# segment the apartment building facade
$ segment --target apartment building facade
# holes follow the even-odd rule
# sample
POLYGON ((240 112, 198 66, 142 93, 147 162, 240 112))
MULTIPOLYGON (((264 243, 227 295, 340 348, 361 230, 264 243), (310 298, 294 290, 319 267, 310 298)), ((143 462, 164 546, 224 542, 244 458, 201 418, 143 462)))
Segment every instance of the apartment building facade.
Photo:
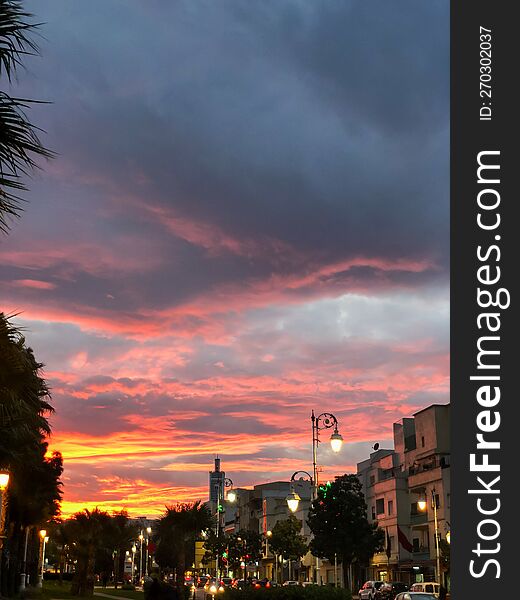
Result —
POLYGON ((371 454, 368 459, 358 464, 358 476, 362 482, 370 521, 376 521, 386 534, 385 550, 373 556, 365 575, 366 579, 400 580, 409 583, 436 579, 437 569, 446 585, 449 574, 443 567, 442 553, 443 541, 449 540, 450 522, 450 405, 435 404, 393 424, 394 449, 379 449, 371 454))

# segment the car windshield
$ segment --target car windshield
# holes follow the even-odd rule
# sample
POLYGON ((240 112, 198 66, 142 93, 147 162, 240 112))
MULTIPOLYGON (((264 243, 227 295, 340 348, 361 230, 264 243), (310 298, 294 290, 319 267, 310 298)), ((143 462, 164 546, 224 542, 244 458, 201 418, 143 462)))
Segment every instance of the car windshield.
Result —
POLYGON ((374 586, 377 590, 378 589, 382 586, 384 582, 380 581, 376 581, 375 583, 374 581, 374 586))

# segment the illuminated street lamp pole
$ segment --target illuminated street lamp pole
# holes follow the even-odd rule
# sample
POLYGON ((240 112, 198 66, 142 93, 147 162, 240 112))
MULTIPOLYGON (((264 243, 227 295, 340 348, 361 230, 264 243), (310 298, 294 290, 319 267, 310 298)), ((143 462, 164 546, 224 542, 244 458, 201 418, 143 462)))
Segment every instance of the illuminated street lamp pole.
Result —
POLYGON ((152 531, 152 527, 147 527, 146 532, 147 532, 146 545, 146 557, 145 572, 145 576, 148 576, 149 572, 149 545, 150 535, 152 531))
POLYGON ((41 529, 39 532, 41 548, 41 563, 39 571, 37 584, 36 588, 42 588, 43 584, 44 563, 45 557, 45 550, 46 542, 48 541, 47 532, 45 529, 41 529))
MULTIPOLYGON (((312 496, 313 501, 317 498, 318 482, 317 459, 317 451, 320 441, 319 436, 319 432, 325 429, 335 428, 330 438, 331 449, 337 454, 341 449, 343 442, 343 438, 338 430, 338 419, 331 413, 322 413, 316 417, 313 409, 311 414, 312 432, 313 475, 312 496)), ((316 557, 314 582, 318 584, 319 570, 320 566, 318 557, 316 557)))
POLYGON ((140 545, 139 543, 140 552, 139 573, 139 584, 140 582, 141 584, 143 568, 142 570, 143 564, 143 542, 144 538, 143 531, 142 529, 139 535, 139 537, 140 545))
MULTIPOLYGON (((221 526, 221 516, 224 511, 224 501, 223 494, 226 488, 231 488, 227 495, 227 499, 231 502, 235 502, 236 498, 236 493, 233 489, 233 481, 229 478, 225 478, 222 486, 218 483, 217 490, 217 500, 216 523, 216 536, 219 538, 221 526)), ((220 579, 220 562, 218 552, 216 555, 216 575, 217 583, 220 579)))
POLYGON ((9 483, 10 475, 7 470, 0 470, 0 559, 1 561, 2 550, 5 537, 4 534, 4 527, 6 515, 6 491, 9 483))
POLYGON ((135 575, 134 571, 135 569, 135 556, 137 549, 137 548, 134 542, 131 551, 132 549, 132 563, 131 561, 132 569, 132 578, 131 580, 133 584, 135 575))
MULTIPOLYGON (((438 523, 437 510, 436 491, 434 486, 431 491, 431 501, 433 509, 434 517, 434 536, 435 540, 436 560, 436 581, 441 584, 440 556, 439 545, 439 534, 438 523)), ((425 496, 419 500, 417 504, 419 510, 424 511, 427 507, 427 503, 426 496, 425 496)))
POLYGON ((6 491, 9 483, 10 475, 8 471, 2 470, 0 472, 0 553, 3 547, 4 535, 4 527, 6 515, 6 491))

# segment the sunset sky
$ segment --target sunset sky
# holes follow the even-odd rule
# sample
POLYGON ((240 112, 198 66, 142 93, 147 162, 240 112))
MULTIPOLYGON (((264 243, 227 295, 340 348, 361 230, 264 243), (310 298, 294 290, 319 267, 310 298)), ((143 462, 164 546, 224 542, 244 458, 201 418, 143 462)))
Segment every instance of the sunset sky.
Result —
POLYGON ((31 108, 30 118, 46 131, 42 141, 59 155, 30 180, 24 216, 0 242, 0 304, 5 313, 15 313, 50 382, 55 409, 51 446, 64 454, 64 513, 95 506, 152 516, 177 500, 207 499, 208 473, 217 452, 236 487, 289 477, 297 469, 311 469, 310 410, 334 412, 346 443, 339 457, 320 445, 319 460, 326 477, 351 471, 376 442, 390 446, 393 422, 427 405, 449 400, 449 186, 449 3, 445 1, 163 0, 34 0, 25 4, 41 23, 40 56, 28 59, 10 93, 53 102, 31 108))

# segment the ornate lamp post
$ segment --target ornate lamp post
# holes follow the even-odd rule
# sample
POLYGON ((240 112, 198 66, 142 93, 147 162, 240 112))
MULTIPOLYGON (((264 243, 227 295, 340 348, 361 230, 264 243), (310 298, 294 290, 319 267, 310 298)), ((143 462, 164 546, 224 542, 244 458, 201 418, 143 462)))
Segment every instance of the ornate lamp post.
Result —
POLYGON ((331 413, 323 413, 316 417, 313 410, 311 415, 312 431, 313 466, 313 479, 314 483, 313 492, 313 498, 315 499, 317 495, 317 485, 318 481, 317 470, 317 449, 320 442, 319 435, 320 431, 326 429, 335 428, 330 438, 330 442, 333 452, 337 453, 341 450, 343 442, 343 438, 338 430, 338 419, 331 413))
MULTIPOLYGON (((216 523, 216 533, 217 539, 220 534, 221 524, 221 516, 224 511, 224 504, 225 498, 222 497, 226 488, 231 488, 227 495, 227 500, 232 503, 236 501, 236 493, 233 489, 233 481, 229 478, 225 478, 223 481, 223 486, 218 485, 217 490, 217 500, 216 523)), ((220 579, 220 562, 218 552, 216 558, 216 577, 219 582, 220 579)))
MULTIPOLYGON (((311 417, 312 429, 313 472, 312 497, 314 501, 317 497, 318 482, 317 461, 317 451, 320 440, 319 436, 320 432, 326 429, 334 428, 333 432, 330 438, 331 449, 337 454, 341 449, 343 444, 343 438, 339 432, 338 427, 338 419, 331 413, 324 412, 316 417, 312 409, 311 417)), ((314 581, 318 584, 319 568, 319 558, 316 557, 315 574, 314 581)))
POLYGON ((295 513, 298 509, 301 498, 296 492, 294 488, 294 483, 297 479, 296 478, 297 475, 302 474, 309 478, 299 477, 298 480, 301 481, 310 481, 312 493, 314 498, 314 481, 311 475, 306 471, 296 471, 291 477, 291 486, 289 495, 286 497, 286 501, 291 512, 295 513))

